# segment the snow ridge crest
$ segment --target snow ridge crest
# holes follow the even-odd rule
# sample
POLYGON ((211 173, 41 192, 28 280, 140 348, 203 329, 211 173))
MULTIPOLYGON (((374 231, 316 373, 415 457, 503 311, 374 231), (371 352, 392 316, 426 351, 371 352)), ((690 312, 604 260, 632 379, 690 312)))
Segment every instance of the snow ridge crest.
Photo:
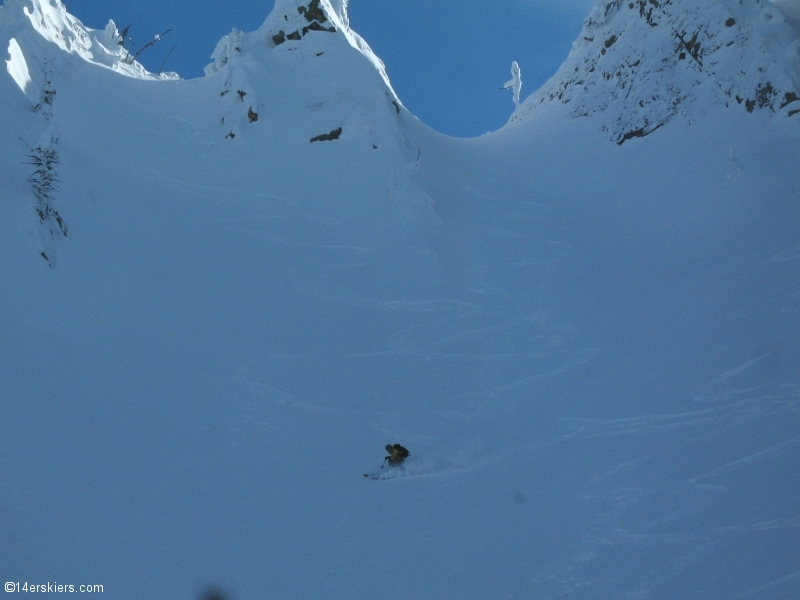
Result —
POLYGON ((800 120, 800 36, 795 28, 785 22, 784 12, 766 0, 714 0, 703 2, 693 0, 601 0, 587 18, 568 58, 553 78, 523 103, 509 121, 523 120, 543 104, 564 104, 572 117, 600 116, 603 130, 617 144, 653 133, 679 114, 689 119, 717 106, 738 107, 750 113, 757 112, 800 120))
POLYGON ((76 18, 67 12, 67 7, 59 0, 6 0, 3 16, 4 25, 16 25, 16 37, 12 38, 21 55, 28 61, 35 63, 44 60, 48 53, 37 43, 42 39, 56 45, 59 49, 69 54, 74 54, 89 62, 111 69, 127 76, 142 79, 178 79, 177 73, 151 74, 127 52, 121 42, 121 37, 114 22, 110 20, 104 30, 94 30, 86 27, 76 18))
POLYGON ((377 57, 364 39, 350 28, 347 10, 348 0, 276 0, 272 11, 257 31, 250 33, 244 33, 236 29, 220 41, 211 57, 214 62, 206 66, 205 74, 210 75, 224 67, 232 58, 246 52, 254 46, 265 46, 277 49, 286 49, 293 50, 299 44, 306 44, 316 35, 340 34, 344 36, 348 44, 368 59, 384 81, 395 102, 400 103, 399 98, 392 87, 383 62, 377 57))

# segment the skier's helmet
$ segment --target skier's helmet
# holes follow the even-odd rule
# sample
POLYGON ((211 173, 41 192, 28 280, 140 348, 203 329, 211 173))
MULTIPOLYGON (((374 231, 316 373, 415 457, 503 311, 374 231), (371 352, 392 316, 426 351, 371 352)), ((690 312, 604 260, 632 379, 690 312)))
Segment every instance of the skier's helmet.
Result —
POLYGON ((393 449, 391 444, 387 444, 385 448, 387 452, 391 453, 393 449))

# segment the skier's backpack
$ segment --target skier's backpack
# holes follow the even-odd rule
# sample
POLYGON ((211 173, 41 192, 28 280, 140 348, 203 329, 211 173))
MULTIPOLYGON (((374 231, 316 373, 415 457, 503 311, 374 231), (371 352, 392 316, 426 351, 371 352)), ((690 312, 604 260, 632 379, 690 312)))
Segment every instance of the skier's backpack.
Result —
POLYGON ((404 447, 399 444, 395 444, 391 447, 398 452, 398 456, 403 459, 407 458, 410 454, 410 452, 404 447))

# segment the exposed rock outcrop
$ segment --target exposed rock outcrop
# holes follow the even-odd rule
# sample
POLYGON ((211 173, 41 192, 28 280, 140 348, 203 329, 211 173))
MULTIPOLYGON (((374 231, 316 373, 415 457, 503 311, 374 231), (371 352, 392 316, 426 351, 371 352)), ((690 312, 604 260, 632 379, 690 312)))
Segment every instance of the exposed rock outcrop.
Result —
POLYGON ((800 68, 800 38, 796 29, 784 21, 784 14, 767 0, 711 0, 707 2, 688 0, 613 0, 600 2, 587 19, 568 59, 552 79, 524 102, 510 121, 523 120, 541 105, 554 102, 567 105, 573 117, 599 116, 602 130, 617 144, 652 133, 680 114, 690 118, 718 105, 740 107, 749 112, 764 111, 788 118, 799 112, 800 68))

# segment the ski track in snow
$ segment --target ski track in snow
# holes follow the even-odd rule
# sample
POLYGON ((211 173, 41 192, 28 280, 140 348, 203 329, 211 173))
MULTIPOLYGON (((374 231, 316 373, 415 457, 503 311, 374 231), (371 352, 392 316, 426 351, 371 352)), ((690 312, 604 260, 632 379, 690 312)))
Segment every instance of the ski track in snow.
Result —
POLYGON ((800 528, 800 517, 794 517, 792 518, 781 518, 768 521, 761 521, 753 523, 748 523, 740 525, 729 526, 716 529, 715 533, 736 535, 754 532, 763 532, 784 529, 793 529, 800 528))
MULTIPOLYGON (((800 577, 800 570, 791 574, 774 580, 768 583, 754 588, 745 592, 740 593, 735 596, 735 598, 748 598, 756 596, 756 597, 760 596, 774 588, 783 586, 788 583, 792 582, 800 577)), ((794 588, 794 584, 792 584, 791 588, 794 588)))
POLYGON ((393 467, 391 471, 378 471, 368 474, 367 481, 374 481, 373 477, 378 476, 380 481, 401 483, 435 478, 457 476, 484 469, 498 461, 499 457, 486 457, 476 458, 471 456, 453 460, 441 458, 437 460, 429 457, 423 457, 419 459, 409 459, 400 467, 393 467))
POLYGON ((694 483, 701 480, 718 476, 740 467, 747 466, 775 457, 787 451, 800 444, 800 436, 786 440, 760 451, 728 463, 708 472, 701 474, 689 479, 689 482, 694 483))

